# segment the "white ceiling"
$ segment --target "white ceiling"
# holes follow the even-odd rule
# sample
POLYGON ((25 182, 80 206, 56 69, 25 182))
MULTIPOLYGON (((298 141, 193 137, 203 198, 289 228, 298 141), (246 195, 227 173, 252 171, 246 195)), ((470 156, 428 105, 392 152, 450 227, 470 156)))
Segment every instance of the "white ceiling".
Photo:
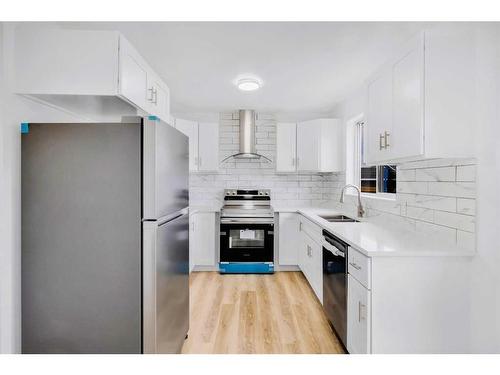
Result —
POLYGON ((122 32, 169 85, 172 96, 172 109, 173 113, 192 112, 215 112, 245 108, 282 113, 316 113, 327 112, 354 90, 381 64, 387 59, 393 49, 424 27, 423 23, 358 22, 294 23, 276 22, 238 22, 230 23, 210 22, 164 22, 160 23, 142 22, 108 23, 66 23, 63 27, 97 29, 112 29, 122 32), (265 85, 257 92, 239 92, 233 84, 233 80, 242 73, 249 73, 259 76, 265 85))

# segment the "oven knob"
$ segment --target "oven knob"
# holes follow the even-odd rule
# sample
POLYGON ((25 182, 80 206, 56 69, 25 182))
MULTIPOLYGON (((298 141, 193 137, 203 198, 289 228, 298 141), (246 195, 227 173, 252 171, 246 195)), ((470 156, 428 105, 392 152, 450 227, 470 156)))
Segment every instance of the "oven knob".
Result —
POLYGON ((260 192, 257 194, 261 195, 264 193, 260 192))
POLYGON ((269 195, 268 191, 267 193, 266 191, 265 195, 269 195))

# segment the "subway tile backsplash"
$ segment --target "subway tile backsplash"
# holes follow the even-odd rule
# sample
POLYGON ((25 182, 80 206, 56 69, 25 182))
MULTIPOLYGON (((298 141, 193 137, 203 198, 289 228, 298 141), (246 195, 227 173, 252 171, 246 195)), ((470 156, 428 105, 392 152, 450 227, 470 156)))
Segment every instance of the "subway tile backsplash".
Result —
MULTIPOLYGON (((398 224, 422 234, 432 236, 446 242, 453 242, 465 247, 474 247, 475 229, 476 165, 475 159, 435 159, 405 163, 397 165, 397 192, 394 200, 363 198, 369 220, 378 221, 383 225, 385 223, 398 224)), ((355 215, 356 199, 350 195, 345 205, 336 204, 346 210, 355 215)))
MULTIPOLYGON (((476 163, 475 159, 431 159, 405 163, 397 165, 397 192, 394 199, 375 199, 363 198, 367 219, 385 225, 403 228, 434 237, 439 240, 455 243, 467 247, 474 247, 475 233, 476 163)), ((257 142, 257 151, 274 161, 270 163, 258 160, 231 159, 221 164, 218 172, 208 173, 190 173, 190 199, 193 206, 215 205, 222 204, 223 188, 267 188, 272 190, 272 199, 274 207, 302 207, 319 206, 340 208, 352 215, 356 215, 356 198, 352 195, 347 195, 345 204, 339 204, 340 191, 345 182, 345 173, 326 174, 310 173, 276 173, 274 163, 276 152, 276 122, 273 114, 258 114, 256 134, 257 142)), ((239 148, 239 131, 238 112, 226 112, 220 114, 219 149, 219 157, 221 161, 228 156, 237 152, 239 148)))

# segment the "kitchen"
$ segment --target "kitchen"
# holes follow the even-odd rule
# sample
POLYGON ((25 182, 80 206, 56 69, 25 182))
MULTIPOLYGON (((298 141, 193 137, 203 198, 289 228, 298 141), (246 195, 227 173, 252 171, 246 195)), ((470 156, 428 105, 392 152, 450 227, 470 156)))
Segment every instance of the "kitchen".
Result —
MULTIPOLYGON (((290 24, 198 23, 59 23, 42 25, 2 23, 2 73, 10 91, 1 93, 12 105, 8 119, 16 128, 4 140, 19 139, 21 189, 16 190, 21 204, 20 257, 22 289, 22 314, 16 314, 8 331, 15 344, 1 352, 172 353, 214 354, 327 353, 373 354, 418 353, 498 353, 497 274, 498 246, 491 246, 498 197, 489 190, 498 178, 495 156, 498 134, 490 107, 495 64, 490 52, 497 25, 444 23, 290 24), (60 216, 40 216, 40 198, 50 211, 76 186, 67 173, 79 168, 86 187, 95 179, 96 190, 84 199, 95 204, 92 196, 116 193, 116 211, 105 221, 120 220, 121 213, 137 220, 125 232, 144 249, 161 245, 147 241, 149 231, 161 226, 159 212, 148 215, 144 207, 172 204, 185 221, 176 237, 185 254, 177 264, 176 292, 189 285, 189 301, 163 317, 151 315, 155 328, 147 327, 148 311, 134 306, 134 346, 114 347, 119 336, 109 335, 109 348, 98 334, 80 347, 76 335, 65 346, 47 339, 58 330, 64 335, 65 328, 39 314, 48 300, 38 300, 37 294, 51 293, 55 284, 42 284, 58 273, 57 267, 39 268, 46 262, 57 265, 61 252, 43 260, 28 246, 40 246, 40 227, 55 232, 79 216, 70 214, 51 228, 60 216), (66 144, 57 126, 95 130, 85 142, 66 144), (104 190, 108 171, 120 176, 130 172, 132 191, 113 184, 115 191, 104 190), (108 125, 111 130, 131 128, 130 143, 120 144, 102 130, 108 125), (61 166, 42 150, 56 138, 59 142, 61 166), (168 35, 164 50, 149 42, 150 36, 168 35), (176 345, 163 341, 158 326, 176 336, 176 345), (310 62, 309 54, 319 60, 337 57, 332 67, 310 62), (43 186, 54 192, 63 181, 65 185, 56 197, 39 194, 43 186), (267 66, 260 57, 273 51, 276 64, 267 66), (157 181, 148 185, 148 166, 154 165, 157 181), (305 56, 289 59, 299 42, 305 56), (168 186, 176 202, 168 202, 161 187, 168 186), (199 78, 211 69, 213 74, 201 88, 199 78), (178 155, 178 161, 162 165, 165 155, 178 155), (118 199, 136 203, 133 214, 118 199), (256 35, 279 38, 263 44, 256 35), (44 130, 44 143, 31 143, 44 130), (148 329, 156 330, 153 341, 147 341, 148 329), (57 180, 62 165, 68 178, 57 180), (356 39, 357 51, 344 46, 356 39), (164 183, 161 168, 170 171, 164 183), (199 34, 213 43, 204 46, 199 34), (199 64, 198 56, 205 56, 207 64, 199 64), (53 332, 39 328, 53 324, 53 332), (85 155, 85 162, 71 155, 85 155), (46 183, 47 174, 56 178, 46 183), (188 46, 182 55, 180 45, 188 46)), ((147 279, 147 267, 156 262, 143 253, 140 263, 128 264, 145 275, 113 271, 121 283, 142 278, 143 309, 151 298, 156 309, 162 295, 149 296, 146 282, 153 282, 155 293, 161 293, 160 282, 147 279)), ((86 275, 94 275, 97 284, 108 263, 95 262, 86 275)), ((82 249, 90 248, 77 234, 64 240, 82 249)), ((107 222, 97 221, 84 229, 96 231, 107 222)), ((98 299, 103 312, 115 301, 98 299)), ((75 260, 65 258, 74 269, 79 269, 75 260)), ((78 285, 64 288, 86 288, 79 278, 78 285)), ((90 262, 89 256, 80 256, 79 261, 90 262)), ((54 303, 67 303, 55 295, 54 303)), ((101 209, 93 205, 89 215, 101 209)))

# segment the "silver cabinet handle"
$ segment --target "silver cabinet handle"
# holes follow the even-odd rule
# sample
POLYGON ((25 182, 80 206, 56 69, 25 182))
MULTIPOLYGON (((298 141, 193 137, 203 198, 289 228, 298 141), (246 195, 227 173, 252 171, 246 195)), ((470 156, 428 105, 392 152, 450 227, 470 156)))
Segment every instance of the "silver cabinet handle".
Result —
POLYGON ((290 158, 292 159, 292 166, 295 166, 295 158, 294 157, 290 158))
POLYGON ((381 150, 385 148, 382 143, 382 142, 384 139, 384 135, 380 134, 379 135, 379 150, 381 150))
POLYGON ((307 249, 307 255, 310 257, 312 257, 312 249, 308 244, 307 249))
POLYGON ((202 158, 200 157, 198 157, 199 162, 199 166, 203 165, 202 164, 202 158))
POLYGON ((154 93, 154 88, 152 87, 148 89, 148 92, 150 92, 150 97, 146 99, 150 102, 153 103, 154 93))
POLYGON ((358 321, 361 322, 361 320, 367 319, 366 318, 366 316, 362 316, 362 310, 367 306, 363 304, 362 305, 361 301, 358 301, 358 321))
POLYGON ((300 158, 297 157, 296 160, 296 165, 298 168, 299 164, 300 158))
POLYGON ((349 264, 357 270, 361 270, 359 269, 363 268, 355 263, 350 262, 349 264))
POLYGON ((389 139, 390 133, 386 131, 384 133, 384 149, 386 149, 391 146, 390 145, 388 142, 388 137, 389 139))
POLYGON ((302 222, 299 222, 299 231, 302 231, 302 222))
POLYGON ((156 106, 157 102, 157 91, 155 88, 153 91, 154 96, 154 100, 153 102, 156 106))

